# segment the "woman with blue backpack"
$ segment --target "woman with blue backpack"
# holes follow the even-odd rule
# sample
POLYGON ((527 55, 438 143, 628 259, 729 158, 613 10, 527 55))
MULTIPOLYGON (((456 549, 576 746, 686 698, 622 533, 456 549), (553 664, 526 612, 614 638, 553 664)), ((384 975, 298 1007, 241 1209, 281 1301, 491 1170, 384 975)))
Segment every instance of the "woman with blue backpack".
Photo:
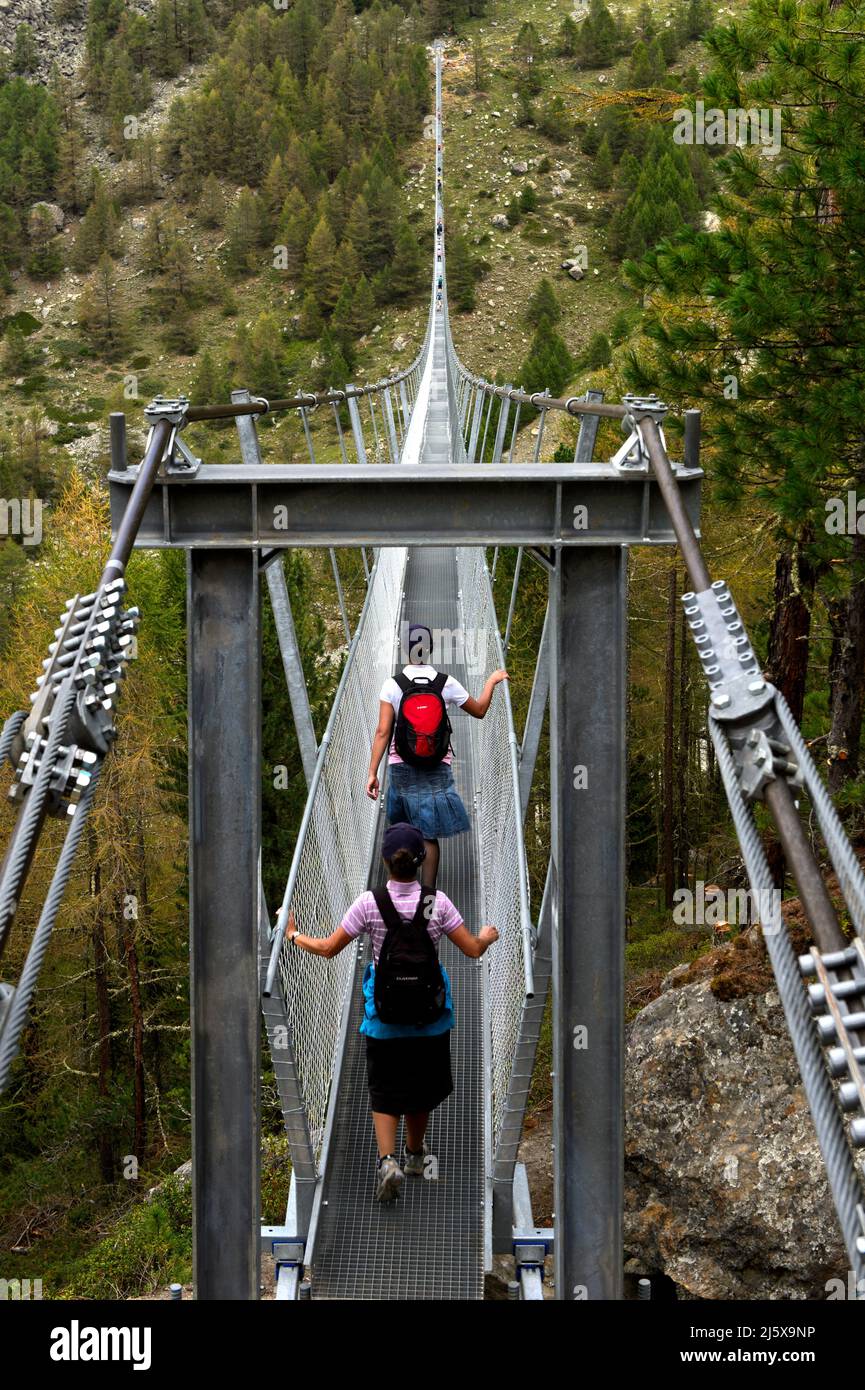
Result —
POLYGON ((422 872, 422 885, 434 892, 439 864, 439 840, 461 833, 470 828, 467 812, 454 783, 452 770, 451 727, 448 711, 453 704, 475 718, 483 719, 489 710, 497 684, 509 677, 504 669, 491 673, 479 698, 474 699, 459 681, 428 664, 433 649, 430 628, 412 623, 408 635, 409 655, 419 658, 385 681, 380 693, 380 714, 372 747, 366 790, 370 799, 377 799, 380 789, 378 771, 382 756, 388 750, 387 820, 392 823, 406 820, 423 834, 426 852, 422 872))
POLYGON ((424 894, 417 876, 426 854, 424 837, 411 823, 391 825, 383 835, 382 854, 389 876, 386 885, 360 895, 348 910, 339 927, 326 938, 301 935, 291 914, 286 935, 292 946, 330 959, 363 934, 370 935, 373 959, 367 964, 363 978, 364 1016, 359 1030, 366 1038, 368 1084, 378 1150, 376 1199, 388 1203, 398 1196, 405 1176, 424 1176, 426 1153, 425 1138, 430 1114, 453 1090, 450 1056, 450 1034, 455 1021, 449 976, 438 960, 437 946, 443 934, 466 956, 478 959, 499 936, 495 926, 484 926, 476 937, 470 933, 451 900, 444 893, 424 894), (395 1153, 399 1118, 405 1116, 405 1146, 402 1166, 395 1153))

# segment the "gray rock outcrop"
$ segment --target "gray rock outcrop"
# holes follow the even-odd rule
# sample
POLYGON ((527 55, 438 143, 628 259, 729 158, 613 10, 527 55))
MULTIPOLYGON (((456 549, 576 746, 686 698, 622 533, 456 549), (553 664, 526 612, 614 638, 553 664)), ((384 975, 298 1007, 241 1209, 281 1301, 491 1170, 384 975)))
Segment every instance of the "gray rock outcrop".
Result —
MULTIPOLYGON (((723 987, 727 976, 680 968, 662 984, 662 994, 640 1012, 630 1028, 626 1074, 626 1191, 625 1246, 633 1272, 662 1272, 673 1280, 685 1296, 701 1299, 824 1299, 829 1278, 846 1278, 847 1262, 810 1114, 776 992, 767 969, 757 960, 745 985, 723 987)), ((762 943, 745 949, 747 956, 762 951, 762 943)), ((726 947, 730 961, 737 948, 726 947)))

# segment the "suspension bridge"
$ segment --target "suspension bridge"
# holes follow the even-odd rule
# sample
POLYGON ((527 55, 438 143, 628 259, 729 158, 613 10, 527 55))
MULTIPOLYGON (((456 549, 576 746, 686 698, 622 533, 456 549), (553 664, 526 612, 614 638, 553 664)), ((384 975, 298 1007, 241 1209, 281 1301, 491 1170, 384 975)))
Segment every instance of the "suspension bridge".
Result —
POLYGON ((0 957, 15 930, 22 935, 15 981, 0 983, 0 1090, 6 1086, 105 758, 110 752, 124 667, 135 651, 138 610, 124 607, 125 569, 134 545, 188 551, 189 821, 194 1271, 198 1299, 257 1299, 262 1249, 275 1256, 278 1299, 481 1299, 494 1252, 513 1257, 513 1295, 536 1300, 549 1270, 559 1299, 622 1297, 627 551, 630 546, 678 544, 693 587, 682 599, 709 689, 709 728, 752 890, 773 905, 772 882, 752 808, 760 800, 771 813, 813 932, 813 949, 797 960, 777 905, 764 914, 763 930, 852 1270, 865 1276, 862 1151, 865 1146, 865 878, 783 697, 764 679, 726 582, 711 579, 699 546, 699 412, 685 412, 683 463, 669 462, 663 428, 667 407, 655 397, 561 399, 490 383, 462 365, 451 338, 447 296, 440 46, 435 46, 435 207, 430 304, 424 345, 409 369, 380 382, 268 401, 239 390, 222 406, 158 397, 145 411, 150 430, 141 464, 129 466, 124 415, 111 416, 112 552, 96 591, 69 599, 28 710, 11 715, 0 737, 0 759, 12 763, 15 821, 0 871, 0 957), (378 881, 382 808, 364 794, 380 684, 396 668, 400 625, 415 620, 458 639, 446 668, 471 689, 504 660, 523 563, 542 567, 549 597, 525 725, 517 735, 506 683, 484 721, 454 721, 454 780, 472 816, 472 831, 445 847, 439 881, 472 928, 494 922, 501 938, 481 962, 447 954, 456 1011, 453 1096, 434 1114, 429 1139, 438 1177, 411 1184, 392 1208, 373 1202, 374 1148, 359 1027, 365 946, 355 945, 327 964, 285 945, 290 911, 308 934, 329 934, 358 893, 378 881), (260 587, 267 583, 309 797, 275 919, 263 895, 260 856, 260 587), (322 740, 313 728, 282 560, 292 545, 329 549, 348 641, 347 657, 322 740), (547 995, 553 1007, 554 1228, 536 1228, 518 1148, 547 995), (283 1223, 260 1226, 260 1098, 262 1013, 291 1155, 291 1192, 283 1223), (549 714, 551 853, 542 900, 532 903, 522 834, 547 710, 549 714), (50 887, 37 914, 17 914, 36 847, 49 815, 67 822, 50 887), (255 420, 270 411, 300 420, 309 464, 265 462, 255 420), (240 464, 211 467, 194 456, 182 433, 189 423, 234 419, 240 464), (336 560, 339 547, 360 548, 367 578, 363 608, 351 633, 336 560), (493 601, 488 548, 518 548, 504 640, 493 601), (796 805, 805 793, 852 927, 844 934, 796 805), (556 411, 580 420, 573 462, 544 461, 545 422, 556 411), (610 461, 593 461, 599 420, 620 420, 626 439, 610 461), (333 462, 319 462, 312 425, 316 410, 330 415, 333 462), (518 432, 528 413, 535 426, 532 462, 514 461, 518 432))

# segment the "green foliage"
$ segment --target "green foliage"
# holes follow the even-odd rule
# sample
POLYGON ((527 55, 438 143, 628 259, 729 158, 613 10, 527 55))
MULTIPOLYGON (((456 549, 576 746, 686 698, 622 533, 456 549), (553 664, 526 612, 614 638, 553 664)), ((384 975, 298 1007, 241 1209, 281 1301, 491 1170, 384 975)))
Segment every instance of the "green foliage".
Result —
POLYGON ((526 184, 521 191, 519 197, 519 208, 522 213, 526 213, 536 211, 538 207, 538 198, 536 190, 532 185, 526 184))
POLYGON ((38 64, 38 52, 35 38, 31 26, 26 23, 22 23, 17 26, 11 61, 12 72, 22 75, 28 75, 34 72, 38 64))
POLYGON ((188 1282, 191 1277, 192 1245, 191 1185, 173 1174, 161 1184, 150 1201, 134 1205, 114 1223, 112 1230, 84 1257, 72 1274, 63 1294, 71 1298, 123 1300, 145 1294, 157 1286, 175 1282, 188 1282))
POLYGON ((19 264, 28 244, 27 210, 34 201, 53 197, 58 170, 59 117, 54 99, 46 89, 17 76, 6 80, 0 79, 0 294, 8 285, 8 271, 19 264))
POLYGON ((578 361, 581 367, 594 370, 609 366, 611 361, 611 348, 609 338, 602 332, 596 332, 590 339, 585 352, 578 361))
MULTIPOLYGON (((752 147, 731 148, 715 165, 724 184, 713 201, 721 226, 711 233, 688 227, 653 251, 642 266, 628 269, 641 291, 673 300, 676 313, 648 311, 644 326, 653 350, 632 361, 628 374, 631 385, 650 364, 653 383, 667 399, 703 399, 713 416, 715 484, 724 500, 737 501, 755 484, 776 515, 783 535, 794 538, 805 525, 813 536, 812 549, 839 560, 825 580, 830 587, 850 579, 850 538, 829 536, 824 525, 826 496, 841 495, 861 477, 861 401, 863 397, 865 286, 860 251, 865 231, 865 188, 861 165, 865 68, 821 30, 817 0, 776 11, 754 0, 738 23, 713 30, 707 41, 713 62, 704 84, 706 104, 726 109, 785 104, 782 154, 764 158, 752 147), (736 380, 736 398, 724 393, 724 382, 736 380), (795 37, 803 24, 811 37, 801 45, 795 37)), ((834 13, 833 28, 853 27, 858 6, 842 3, 834 13)))
POLYGON ((108 360, 115 360, 121 356, 129 345, 131 330, 128 305, 111 258, 106 251, 100 258, 90 283, 82 296, 79 312, 80 323, 87 335, 88 344, 108 360))
POLYGON ((573 132, 573 121, 561 95, 555 93, 545 104, 541 112, 538 124, 540 131, 556 144, 563 144, 571 139, 573 132))
POLYGON ((547 318, 541 318, 536 329, 528 354, 521 367, 518 376, 524 390, 528 392, 538 392, 548 388, 552 395, 558 396, 573 374, 576 365, 563 340, 547 318))
POLYGON ((475 286, 484 273, 483 263, 472 252, 467 239, 463 233, 450 231, 451 222, 449 218, 446 233, 446 248, 449 306, 459 312, 469 312, 475 308, 475 286))
POLYGON ((610 223, 611 240, 614 253, 620 257, 639 257, 664 237, 686 226, 696 227, 700 214, 701 200, 687 156, 682 147, 673 145, 665 128, 655 128, 641 164, 637 166, 634 160, 623 160, 620 167, 619 188, 627 196, 610 223))
POLYGON ((572 51, 579 68, 594 69, 609 66, 617 56, 622 46, 621 34, 604 0, 591 0, 588 16, 577 27, 572 51))
POLYGON ((260 267, 260 248, 266 243, 267 229, 264 209, 260 198, 251 188, 244 188, 228 212, 225 223, 226 241, 223 256, 226 271, 235 278, 247 276, 260 267))
POLYGON ((604 136, 593 162, 590 176, 593 186, 600 190, 609 189, 613 181, 614 165, 612 154, 608 139, 604 136))
POLYGON ((542 277, 529 300, 525 315, 526 322, 536 328, 544 318, 551 326, 558 322, 562 315, 562 308, 551 282, 547 277, 542 277))
POLYGON ((116 206, 108 188, 97 172, 94 176, 92 198, 77 233, 71 257, 71 263, 75 269, 81 271, 89 269, 104 255, 113 256, 119 254, 121 247, 116 206))

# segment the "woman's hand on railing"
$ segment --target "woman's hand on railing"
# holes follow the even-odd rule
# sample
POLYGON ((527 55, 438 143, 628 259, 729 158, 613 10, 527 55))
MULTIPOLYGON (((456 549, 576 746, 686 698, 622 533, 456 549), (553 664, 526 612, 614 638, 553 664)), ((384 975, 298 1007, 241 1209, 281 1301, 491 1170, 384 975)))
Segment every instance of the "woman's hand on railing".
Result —
POLYGON ((496 927, 492 925, 485 925, 480 930, 478 934, 478 941, 482 948, 481 953, 485 952, 487 948, 499 939, 499 933, 496 927))

